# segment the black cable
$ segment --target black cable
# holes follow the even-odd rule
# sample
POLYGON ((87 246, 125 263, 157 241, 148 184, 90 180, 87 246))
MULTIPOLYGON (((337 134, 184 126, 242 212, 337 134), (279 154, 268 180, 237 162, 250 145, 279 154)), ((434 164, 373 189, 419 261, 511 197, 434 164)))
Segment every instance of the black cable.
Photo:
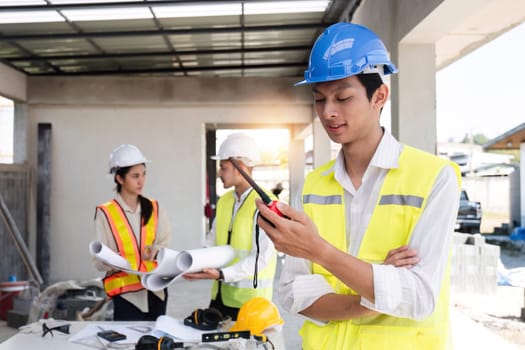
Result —
POLYGON ((185 344, 182 342, 175 342, 172 338, 168 337, 163 337, 157 338, 153 336, 149 335, 145 335, 140 338, 135 347, 135 350, 169 350, 179 348, 184 348, 185 344))
POLYGON ((255 229, 255 236, 256 250, 255 265, 254 270, 253 287, 257 289, 258 281, 258 261, 260 252, 259 237, 259 226, 260 225, 256 224, 255 229))

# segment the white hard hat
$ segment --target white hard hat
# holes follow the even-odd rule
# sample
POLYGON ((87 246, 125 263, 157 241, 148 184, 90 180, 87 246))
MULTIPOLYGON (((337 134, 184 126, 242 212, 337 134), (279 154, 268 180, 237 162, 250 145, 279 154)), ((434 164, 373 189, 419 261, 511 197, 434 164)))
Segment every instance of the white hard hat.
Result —
POLYGON ((235 133, 229 135, 221 144, 217 155, 211 157, 211 159, 220 160, 225 160, 231 158, 229 157, 237 158, 244 162, 246 166, 252 167, 260 161, 260 152, 255 140, 246 134, 242 133, 235 133))
POLYGON ((136 146, 129 144, 122 144, 114 149, 111 153, 109 157, 109 173, 115 173, 119 168, 131 166, 151 162, 147 160, 140 150, 136 146))

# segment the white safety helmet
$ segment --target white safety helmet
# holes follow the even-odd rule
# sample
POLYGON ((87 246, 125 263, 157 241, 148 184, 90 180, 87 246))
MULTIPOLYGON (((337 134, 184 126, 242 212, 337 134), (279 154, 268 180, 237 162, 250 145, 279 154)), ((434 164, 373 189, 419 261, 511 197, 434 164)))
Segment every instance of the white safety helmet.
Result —
POLYGON ((140 150, 136 146, 129 144, 122 144, 114 149, 111 153, 109 157, 109 173, 115 173, 119 168, 131 166, 151 162, 147 160, 140 150))
POLYGON ((255 140, 246 134, 242 133, 232 133, 221 144, 217 155, 211 157, 211 159, 218 160, 225 160, 231 157, 241 160, 247 167, 252 167, 258 163, 260 159, 260 152, 255 140))

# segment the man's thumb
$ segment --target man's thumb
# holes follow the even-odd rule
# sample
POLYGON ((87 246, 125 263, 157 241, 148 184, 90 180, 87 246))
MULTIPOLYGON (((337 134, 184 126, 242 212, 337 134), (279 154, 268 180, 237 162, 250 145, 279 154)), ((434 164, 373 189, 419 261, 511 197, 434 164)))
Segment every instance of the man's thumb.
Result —
POLYGON ((283 215, 288 216, 286 215, 288 211, 288 207, 285 203, 278 201, 276 205, 277 208, 283 215))

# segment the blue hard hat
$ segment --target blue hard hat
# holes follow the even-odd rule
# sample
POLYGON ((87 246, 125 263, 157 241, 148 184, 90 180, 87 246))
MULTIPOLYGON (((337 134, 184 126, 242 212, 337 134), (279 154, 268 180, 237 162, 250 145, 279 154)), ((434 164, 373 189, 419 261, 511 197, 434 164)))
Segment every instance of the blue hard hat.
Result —
POLYGON ((332 25, 326 29, 317 39, 311 51, 308 68, 304 73, 304 80, 295 84, 295 86, 299 85, 330 81, 336 80, 363 73, 370 73, 377 72, 384 75, 397 73, 397 69, 390 59, 385 46, 379 37, 369 29, 360 25, 349 23, 340 22, 332 25))

